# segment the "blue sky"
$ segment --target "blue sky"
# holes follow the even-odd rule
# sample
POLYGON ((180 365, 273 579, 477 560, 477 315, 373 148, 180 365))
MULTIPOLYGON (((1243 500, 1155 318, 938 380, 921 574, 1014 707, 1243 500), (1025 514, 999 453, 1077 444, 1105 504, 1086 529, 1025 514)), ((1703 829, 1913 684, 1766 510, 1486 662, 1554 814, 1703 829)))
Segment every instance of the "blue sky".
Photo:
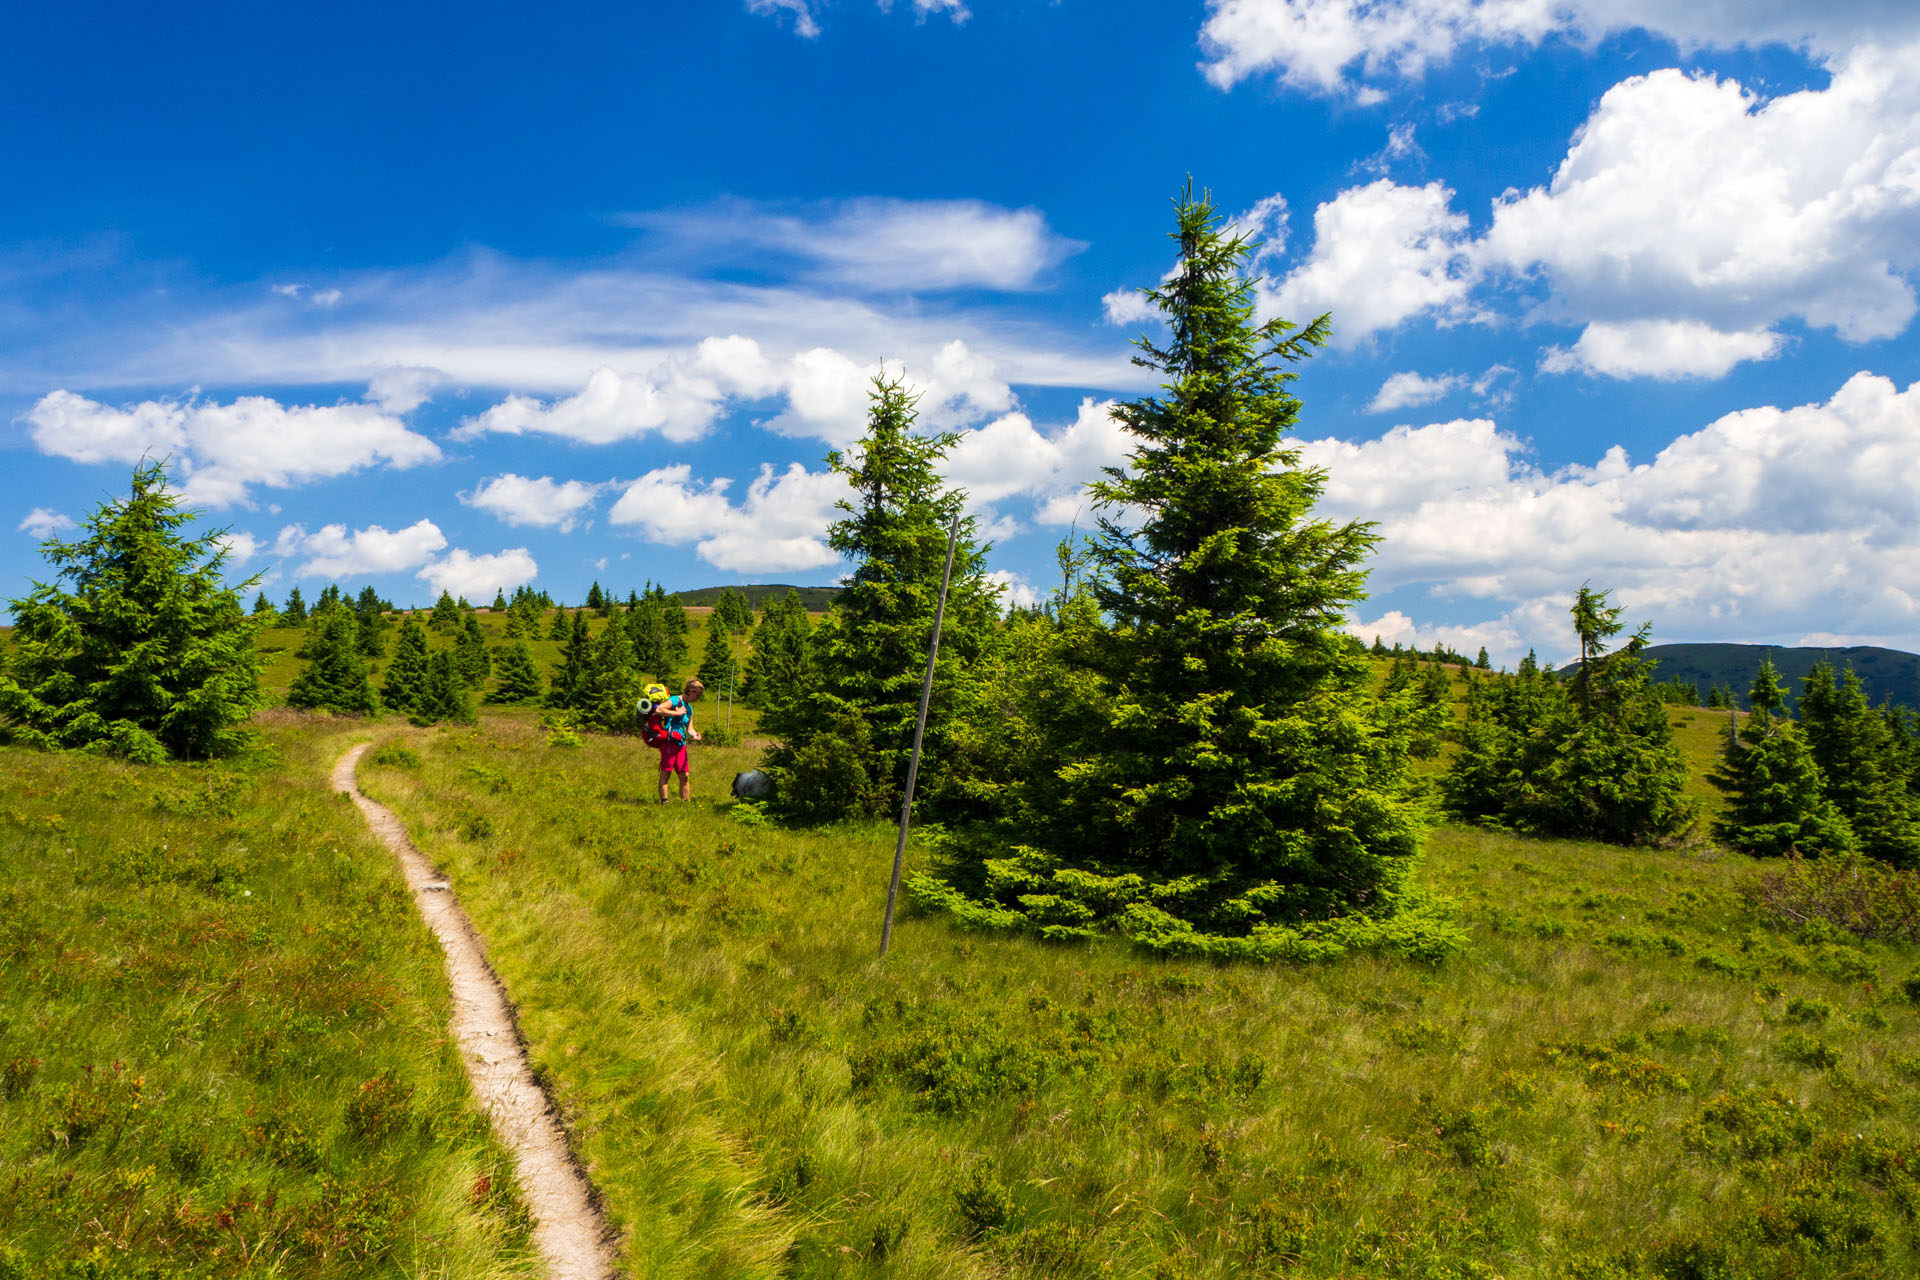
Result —
POLYGON ((191 499, 232 531, 239 573, 265 572, 271 593, 370 582, 401 602, 531 583, 576 601, 590 583, 828 582, 841 570, 819 540, 838 492, 821 456, 858 436, 865 383, 884 360, 922 389, 926 424, 963 433, 950 472, 974 497, 1011 598, 1045 587, 1054 545, 1084 506, 1077 487, 1126 450, 1104 406, 1145 390, 1126 343, 1143 322, 1129 292, 1166 270, 1170 199, 1190 173, 1237 223, 1261 237, 1262 308, 1301 320, 1331 309, 1337 340, 1301 376, 1303 454, 1329 471, 1327 514, 1380 521, 1383 540, 1359 634, 1564 657, 1566 600, 1583 580, 1610 587, 1662 639, 1920 645, 1920 426, 1914 282, 1920 263, 1920 9, 1892 1, 1706 0, 1684 8, 1642 0, 1229 0, 1187 4, 1014 0, 718 0, 698 5, 467 6, 437 14, 347 4, 297 13, 234 5, 45 7, 16 19, 0 77, 0 423, 0 574, 12 595, 43 569, 36 544, 120 488, 138 457, 168 455, 191 499))

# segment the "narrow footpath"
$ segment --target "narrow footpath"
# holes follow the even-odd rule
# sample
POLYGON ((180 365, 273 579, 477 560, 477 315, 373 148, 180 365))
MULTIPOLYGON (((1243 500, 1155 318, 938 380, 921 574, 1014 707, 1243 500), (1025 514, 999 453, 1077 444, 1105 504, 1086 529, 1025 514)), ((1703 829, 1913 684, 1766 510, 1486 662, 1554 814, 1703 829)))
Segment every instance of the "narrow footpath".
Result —
POLYGON ((361 744, 343 755, 331 775, 334 790, 349 793, 377 837, 399 858, 416 905, 443 949, 453 998, 452 1031, 474 1091, 501 1141, 515 1154, 522 1196, 536 1223, 534 1240, 555 1280, 601 1280, 614 1274, 607 1224, 594 1204, 586 1177, 572 1157, 548 1099, 536 1083, 526 1060, 503 988, 485 958, 483 943, 446 883, 411 840, 396 814, 363 794, 357 784, 357 763, 371 744, 361 744))

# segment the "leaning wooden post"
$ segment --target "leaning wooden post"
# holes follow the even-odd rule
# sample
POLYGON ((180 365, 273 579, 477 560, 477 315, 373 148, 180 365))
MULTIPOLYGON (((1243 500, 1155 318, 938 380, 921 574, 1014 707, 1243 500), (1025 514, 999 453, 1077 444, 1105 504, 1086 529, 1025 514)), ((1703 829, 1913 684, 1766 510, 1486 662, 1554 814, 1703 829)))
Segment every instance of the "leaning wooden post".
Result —
POLYGON ((889 949, 917 778, 946 603, 957 542, 960 515, 957 511, 950 526, 949 540, 940 594, 938 600, 905 789, 880 942, 880 956, 884 959, 889 949))

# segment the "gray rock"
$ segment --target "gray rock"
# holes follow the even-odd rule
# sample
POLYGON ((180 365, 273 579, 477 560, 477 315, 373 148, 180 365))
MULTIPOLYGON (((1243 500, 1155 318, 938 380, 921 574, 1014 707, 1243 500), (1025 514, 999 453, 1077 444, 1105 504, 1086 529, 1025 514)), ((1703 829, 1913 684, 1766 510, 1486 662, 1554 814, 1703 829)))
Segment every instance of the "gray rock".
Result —
POLYGON ((774 787, 772 779, 761 770, 751 770, 737 773, 732 784, 732 794, 736 799, 763 800, 772 796, 774 787))

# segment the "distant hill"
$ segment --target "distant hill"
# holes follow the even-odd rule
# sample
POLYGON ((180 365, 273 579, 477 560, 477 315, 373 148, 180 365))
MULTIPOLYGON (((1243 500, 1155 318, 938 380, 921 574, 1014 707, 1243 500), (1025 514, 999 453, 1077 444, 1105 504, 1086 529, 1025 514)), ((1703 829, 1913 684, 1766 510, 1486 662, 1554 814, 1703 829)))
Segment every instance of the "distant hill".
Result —
MULTIPOLYGON (((771 601, 781 599, 791 590, 798 592, 806 609, 813 612, 823 612, 830 607, 842 588, 831 586, 793 586, 786 584, 758 584, 732 587, 734 591, 745 596, 750 606, 756 610, 762 609, 771 601)), ((697 607, 714 605, 725 588, 717 586, 676 592, 683 604, 697 607)))
POLYGON ((1662 681, 1677 679, 1697 685, 1703 697, 1714 685, 1731 685, 1742 705, 1762 662, 1770 655, 1787 686, 1790 699, 1797 699, 1803 679, 1824 657, 1840 672, 1851 666, 1860 679, 1870 702, 1876 705, 1889 698, 1896 704, 1920 710, 1920 655, 1872 646, 1821 648, 1718 643, 1651 645, 1644 653, 1660 663, 1655 677, 1662 681))

